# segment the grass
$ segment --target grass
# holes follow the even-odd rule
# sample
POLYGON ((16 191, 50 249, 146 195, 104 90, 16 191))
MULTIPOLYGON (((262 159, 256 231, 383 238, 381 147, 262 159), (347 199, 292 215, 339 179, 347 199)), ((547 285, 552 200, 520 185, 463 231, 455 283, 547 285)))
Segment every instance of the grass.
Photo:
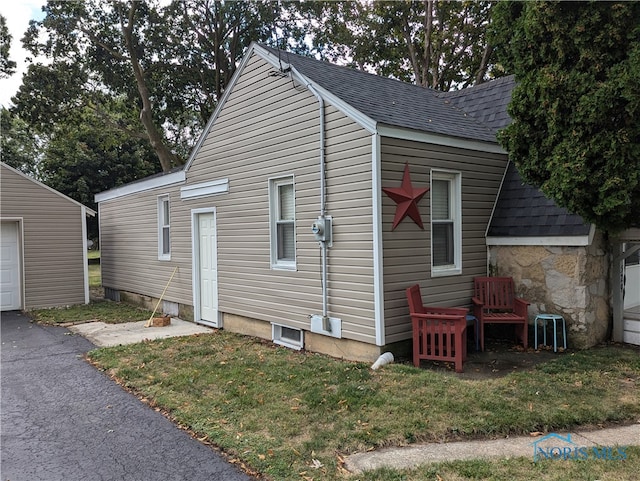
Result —
POLYGON ((335 479, 382 480, 463 480, 470 479, 615 480, 632 479, 640 470, 640 450, 631 448, 627 461, 547 461, 535 464, 527 458, 441 463, 404 471, 386 469, 354 476, 345 472, 339 459, 354 452, 424 441, 441 441, 526 434, 535 431, 547 432, 576 430, 579 426, 631 422, 640 420, 640 355, 636 349, 607 346, 560 356, 529 371, 485 380, 464 380, 451 373, 436 372, 397 363, 378 371, 371 371, 368 364, 340 361, 319 354, 295 352, 264 341, 215 330, 211 335, 169 339, 91 351, 90 360, 204 441, 215 444, 252 470, 274 480, 331 480, 335 479))
POLYGON ((107 300, 92 300, 90 304, 82 305, 84 304, 56 308, 31 310, 28 314, 36 321, 51 324, 58 324, 70 322, 78 322, 96 320, 111 324, 147 320, 151 317, 152 312, 126 303, 120 303, 107 300))
POLYGON ((98 264, 91 264, 88 266, 89 278, 89 288, 96 288, 101 286, 101 269, 100 271, 101 266, 98 264))
MULTIPOLYGON (((96 288, 101 287, 101 268, 99 263, 97 264, 88 264, 89 278, 89 288, 96 288)), ((100 250, 88 250, 87 255, 88 259, 100 259, 100 250)))

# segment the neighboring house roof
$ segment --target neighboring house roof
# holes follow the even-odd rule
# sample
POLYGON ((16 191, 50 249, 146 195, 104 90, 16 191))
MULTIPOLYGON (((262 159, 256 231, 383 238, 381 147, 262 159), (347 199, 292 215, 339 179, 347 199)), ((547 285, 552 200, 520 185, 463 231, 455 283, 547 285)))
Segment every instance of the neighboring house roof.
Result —
POLYGON ((8 169, 32 182, 37 185, 52 192, 70 202, 80 207, 85 209, 86 215, 91 216, 96 216, 96 212, 90 208, 65 195, 43 183, 38 181, 22 172, 14 168, 3 162, 0 162, 1 166, 8 169))

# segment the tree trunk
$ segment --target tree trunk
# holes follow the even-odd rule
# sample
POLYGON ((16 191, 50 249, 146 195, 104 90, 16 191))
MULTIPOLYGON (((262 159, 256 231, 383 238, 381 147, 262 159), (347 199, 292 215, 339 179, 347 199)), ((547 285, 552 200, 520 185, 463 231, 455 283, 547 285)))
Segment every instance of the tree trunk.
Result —
POLYGON ((425 10, 426 8, 424 23, 424 28, 425 32, 424 37, 423 71, 422 86, 428 87, 429 83, 429 71, 431 67, 432 43, 433 13, 433 0, 425 0, 425 10))
POLYGON ((150 94, 144 78, 144 72, 139 62, 133 41, 133 27, 136 5, 135 1, 131 3, 128 18, 128 24, 121 23, 121 27, 135 78, 138 92, 142 103, 142 107, 140 113, 140 119, 148 135, 151 146, 158 156, 163 172, 167 172, 171 170, 175 164, 180 164, 178 157, 167 147, 161 134, 153 122, 152 113, 152 105, 150 99, 150 94))
POLYGON ((484 50, 482 59, 479 67, 476 73, 474 84, 475 86, 484 82, 484 76, 486 73, 489 59, 493 50, 492 46, 488 43, 487 43, 484 50))

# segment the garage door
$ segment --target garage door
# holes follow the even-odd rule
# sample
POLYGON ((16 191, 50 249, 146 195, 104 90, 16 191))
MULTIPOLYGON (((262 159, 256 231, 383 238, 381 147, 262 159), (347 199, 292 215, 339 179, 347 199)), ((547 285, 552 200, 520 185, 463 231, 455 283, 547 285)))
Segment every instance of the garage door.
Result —
POLYGON ((0 310, 13 310, 21 308, 21 290, 20 257, 18 227, 18 222, 4 222, 0 224, 0 310))

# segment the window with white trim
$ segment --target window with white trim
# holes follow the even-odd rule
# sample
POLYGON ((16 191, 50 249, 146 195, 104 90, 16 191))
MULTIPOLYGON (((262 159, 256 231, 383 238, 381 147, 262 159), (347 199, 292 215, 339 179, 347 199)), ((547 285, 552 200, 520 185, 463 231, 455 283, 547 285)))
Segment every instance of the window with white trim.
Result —
POLYGON ((462 233, 461 222, 462 218, 461 209, 461 177, 459 173, 439 171, 431 171, 431 244, 432 276, 439 276, 461 274, 461 259, 462 233))
POLYGON ((279 269, 289 269, 294 270, 296 266, 295 229, 295 195, 294 180, 293 175, 276 179, 271 179, 269 187, 270 213, 271 245, 271 262, 272 268, 279 269))
POLYGON ((158 196, 157 211, 158 209, 158 260, 170 260, 171 256, 170 235, 170 201, 168 195, 158 196))

